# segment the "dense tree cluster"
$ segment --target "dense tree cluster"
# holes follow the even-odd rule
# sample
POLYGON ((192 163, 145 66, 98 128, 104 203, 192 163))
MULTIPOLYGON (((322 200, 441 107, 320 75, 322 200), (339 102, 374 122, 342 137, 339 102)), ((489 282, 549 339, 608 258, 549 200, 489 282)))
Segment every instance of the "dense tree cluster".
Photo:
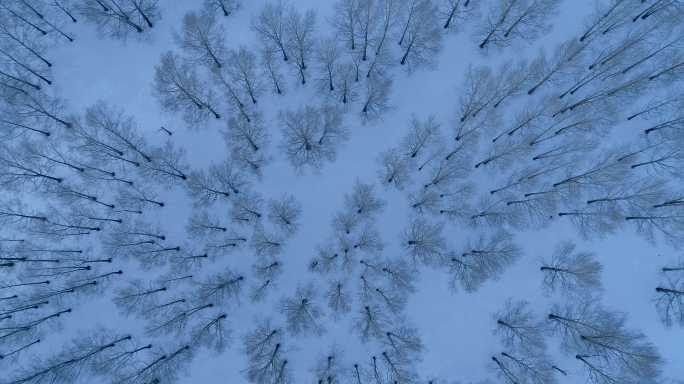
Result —
MULTIPOLYGON (((595 238, 631 228, 651 242, 665 241, 676 247, 681 246, 683 224, 678 206, 682 137, 677 120, 681 103, 676 85, 680 79, 676 46, 682 29, 677 8, 641 10, 630 2, 615 2, 596 11, 584 36, 571 36, 550 54, 540 53, 534 60, 506 63, 497 67, 471 67, 466 74, 448 133, 433 117, 412 120, 409 132, 398 145, 380 154, 378 175, 382 184, 406 193, 413 216, 404 236, 407 254, 427 265, 442 266, 452 275, 454 284, 472 292, 490 278, 496 278, 521 255, 509 232, 522 228, 541 228, 559 220, 567 220, 586 238, 595 238), (462 252, 451 251, 442 234, 455 232, 464 226, 491 229, 475 237, 462 252), (610 130, 640 119, 644 128, 640 134, 615 139, 610 130), (493 182, 470 183, 470 174, 485 172, 493 182), (676 37, 663 42, 662 33, 676 37), (659 97, 650 96, 656 89, 659 97)), ((658 375, 661 358, 640 332, 624 329, 624 316, 580 300, 601 295, 601 264, 593 253, 577 250, 575 243, 563 242, 540 266, 545 291, 566 303, 548 316, 591 383, 648 382, 658 375)), ((570 372, 543 356, 549 327, 532 314, 529 303, 512 301, 497 318, 497 333, 502 334, 503 352, 492 357, 492 369, 504 383, 550 383, 570 372)), ((545 29, 546 18, 557 8, 557 2, 531 2, 509 1, 491 5, 487 24, 482 25, 480 48, 508 46, 517 37, 532 38, 545 29)), ((656 306, 665 324, 682 323, 682 291, 680 267, 663 267, 664 283, 656 289, 656 306)))
MULTIPOLYGON (((407 306, 426 269, 445 275, 454 294, 472 294, 501 278, 525 255, 517 232, 539 230, 558 222, 574 227, 583 239, 596 239, 630 230, 652 243, 681 247, 684 240, 684 197, 680 186, 684 176, 683 11, 681 1, 613 0, 601 3, 584 23, 580 35, 567 36, 549 51, 539 51, 531 59, 468 67, 459 83, 448 122, 416 110, 399 142, 378 151, 374 180, 357 179, 333 214, 326 239, 307 238, 310 255, 292 255, 286 248, 302 231, 308 207, 292 193, 275 194, 260 185, 267 169, 280 159, 300 173, 320 172, 337 159, 361 124, 372 125, 388 113, 394 79, 436 67, 445 40, 464 31, 477 51, 490 58, 511 47, 528 47, 550 30, 561 0, 337 0, 329 20, 285 1, 268 2, 258 8, 248 27, 259 44, 231 46, 224 23, 241 9, 235 0, 206 0, 184 16, 173 37, 174 49, 163 52, 153 71, 151 93, 163 110, 178 115, 190 130, 218 126, 225 151, 221 159, 199 168, 172 130, 141 128, 136 117, 107 100, 94 100, 82 111, 73 111, 53 89, 51 45, 76 43, 68 25, 85 20, 101 35, 119 39, 148 36, 163 16, 163 3, 155 0, 14 0, 0 2, 0 370, 0 383, 75 383, 97 377, 119 384, 169 383, 179 380, 197 355, 237 348, 245 355, 244 379, 256 384, 285 384, 295 382, 374 384, 440 382, 419 367, 426 346, 407 306), (54 330, 78 320, 91 300, 109 300, 120 316, 134 319, 138 329, 87 328, 68 341, 54 330), (405 197, 403 231, 386 237, 383 216, 400 208, 388 203, 390 193, 405 197), (295 352, 305 337, 326 341, 302 378, 295 352), (361 352, 351 354, 325 339, 329 332, 344 327, 361 352), (293 104, 292 94, 308 87, 317 101, 293 104), (250 323, 243 317, 246 308, 266 308, 270 313, 250 323), (288 104, 272 117, 265 104, 273 99, 288 104), (62 346, 48 354, 41 347, 48 342, 62 346)), ((551 306, 511 298, 492 317, 493 333, 499 340, 483 363, 502 384, 549 384, 569 380, 601 384, 659 382, 664 360, 644 333, 630 326, 625 315, 602 303, 604 258, 579 242, 562 239, 531 270, 551 306)), ((652 301, 664 326, 684 326, 684 264, 680 259, 664 266, 652 301)))

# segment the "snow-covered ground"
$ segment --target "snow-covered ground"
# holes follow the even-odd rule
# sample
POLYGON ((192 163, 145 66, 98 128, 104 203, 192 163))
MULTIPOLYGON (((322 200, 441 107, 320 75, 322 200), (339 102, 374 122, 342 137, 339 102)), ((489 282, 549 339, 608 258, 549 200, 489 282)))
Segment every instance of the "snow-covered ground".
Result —
MULTIPOLYGON (((271 136, 266 152, 272 158, 252 187, 266 199, 291 194, 302 204, 300 225, 279 256, 285 267, 276 289, 262 302, 253 304, 244 292, 236 305, 226 307, 234 342, 223 352, 203 348, 179 377, 182 383, 246 382, 247 358, 242 350, 242 336, 253 329, 257 321, 267 318, 284 323, 278 308, 281 297, 294 294, 296 288, 312 281, 323 307, 325 333, 288 336, 288 351, 295 383, 317 382, 311 370, 333 345, 343 351, 347 361, 366 361, 377 349, 373 341, 364 344, 351 330, 357 310, 335 321, 322 298, 331 277, 310 272, 308 267, 318 248, 333 236, 332 218, 341 210, 356 181, 374 184, 374 190, 386 204, 375 222, 384 244, 383 257, 404 256, 401 236, 413 215, 406 191, 380 186, 378 154, 399 144, 409 130, 412 117, 424 119, 434 115, 451 146, 459 96, 468 67, 485 65, 495 68, 512 59, 533 57, 541 48, 550 53, 558 43, 583 32, 583 21, 593 12, 593 1, 563 1, 551 20, 552 29, 533 42, 481 53, 472 35, 473 23, 467 22, 460 32, 445 34, 433 66, 409 74, 397 65, 387 69, 393 80, 389 101, 392 107, 377 120, 363 122, 356 102, 344 114, 344 125, 350 130, 349 140, 338 147, 336 159, 317 170, 294 170, 279 146, 281 139, 279 112, 324 103, 325 97, 312 83, 299 85, 295 72, 285 69, 285 93, 278 96, 267 90, 256 105, 271 136)), ((627 314, 627 328, 641 330, 657 347, 664 360, 662 382, 676 382, 684 377, 684 330, 680 327, 665 328, 660 322, 653 303, 654 289, 660 282, 659 268, 679 255, 676 250, 664 244, 651 245, 627 226, 603 238, 582 239, 569 221, 557 217, 543 228, 513 231, 515 243, 522 247, 522 257, 499 278, 487 281, 476 292, 451 291, 446 270, 421 267, 414 292, 409 295, 403 321, 418 328, 424 348, 421 361, 413 361, 424 383, 433 376, 447 382, 476 383, 489 379, 500 383, 491 369, 491 356, 501 352, 499 338, 491 332, 497 324, 492 316, 511 298, 527 300, 540 318, 546 315, 551 304, 562 299, 543 294, 540 260, 549 256, 559 241, 576 240, 579 249, 594 252, 603 266, 601 301, 607 308, 627 314)), ((227 119, 211 120, 192 127, 177 114, 163 110, 153 93, 153 81, 160 56, 168 50, 180 51, 174 40, 186 12, 200 9, 201 1, 160 1, 161 19, 140 39, 133 37, 123 41, 97 35, 92 25, 82 22, 68 27, 75 37, 75 43, 58 45, 48 51, 54 63, 54 93, 66 100, 68 112, 80 114, 100 99, 112 104, 133 117, 149 142, 159 146, 168 138, 185 151, 191 169, 204 169, 230 155, 222 135, 227 119), (158 130, 162 126, 174 132, 170 138, 158 130)), ((66 341, 100 325, 143 336, 147 320, 121 315, 112 303, 110 289, 100 297, 86 296, 54 336, 45 340, 41 355, 59 351, 66 341)), ((185 232, 187 219, 196 207, 183 187, 160 188, 160 195, 167 205, 145 216, 147 220, 163 227, 169 244, 200 242, 185 232)), ((250 24, 265 4, 264 0, 245 1, 233 15, 218 19, 225 28, 225 43, 230 48, 245 46, 256 51, 260 44, 250 24)), ((218 256, 192 273, 199 280, 229 267, 248 275, 256 256, 249 246, 218 256)), ((557 376, 559 383, 584 383, 585 373, 573 355, 560 351, 558 337, 548 336, 550 357, 569 374, 557 376)), ((316 36, 333 36, 333 1, 291 0, 297 9, 315 9, 317 16, 316 36)), ((458 222, 446 222, 443 233, 449 248, 460 251, 479 233, 491 234, 495 230, 484 226, 477 230, 458 222)), ((143 270, 132 260, 117 261, 126 279, 137 277, 152 280, 166 269, 143 270)), ((482 190, 504 182, 497 170, 475 169, 470 177, 482 190)), ((228 216, 228 204, 217 203, 210 208, 219 216, 228 216)), ((629 123, 614 130, 641 131, 640 123, 629 123)), ((339 276, 359 279, 357 272, 340 272, 339 276)), ((80 377, 83 383, 94 383, 102 378, 80 377)))

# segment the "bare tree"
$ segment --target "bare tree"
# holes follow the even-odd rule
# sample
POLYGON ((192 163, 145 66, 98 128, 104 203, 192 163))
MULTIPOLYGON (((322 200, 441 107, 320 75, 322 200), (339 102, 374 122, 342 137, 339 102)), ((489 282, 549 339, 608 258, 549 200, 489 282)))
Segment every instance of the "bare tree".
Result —
POLYGON ((268 295, 271 290, 276 288, 277 281, 278 277, 282 274, 283 270, 281 262, 274 258, 265 258, 264 260, 254 264, 253 268, 254 274, 258 280, 251 288, 250 297, 252 301, 257 302, 261 301, 268 295))
POLYGON ((298 287, 294 295, 290 297, 283 298, 280 303, 280 310, 286 316, 288 328, 293 334, 312 333, 320 335, 324 332, 322 321, 323 312, 320 307, 316 302, 317 298, 315 292, 315 287, 311 284, 298 287))
POLYGON ((415 291, 415 281, 417 277, 416 271, 411 264, 403 258, 394 258, 383 261, 377 263, 363 259, 359 261, 364 267, 364 274, 377 277, 385 280, 389 287, 398 292, 409 293, 415 291))
POLYGON ((377 356, 371 356, 371 361, 369 369, 371 373, 371 377, 380 378, 387 378, 387 382, 391 383, 396 382, 406 382, 408 383, 417 381, 417 375, 414 370, 414 367, 408 361, 402 360, 402 357, 394 355, 391 351, 383 351, 377 356))
POLYGON ((364 305, 375 305, 377 310, 385 311, 389 315, 396 317, 404 310, 407 301, 404 292, 392 289, 391 287, 386 288, 373 283, 364 275, 360 275, 360 296, 364 305))
POLYGON ((337 347, 333 345, 328 352, 319 357, 312 371, 313 374, 317 383, 328 383, 333 384, 342 382, 344 372, 342 366, 342 354, 337 347))
POLYGON ((213 303, 216 305, 228 305, 240 303, 239 302, 242 291, 244 278, 245 277, 227 268, 225 271, 211 276, 205 280, 198 283, 198 297, 202 302, 213 303))
MULTIPOLYGON (((36 66, 43 65, 51 68, 53 64, 45 56, 45 46, 40 40, 32 39, 25 29, 20 24, 11 22, 5 19, 0 26, 0 35, 4 36, 9 44, 5 44, 0 50, 5 57, 13 61, 19 52, 25 52, 27 63, 30 63, 36 60, 36 66)), ((30 74, 34 65, 27 65, 22 60, 19 66, 26 65, 24 69, 30 74)), ((2 82, 3 86, 12 88, 11 84, 2 82)))
MULTIPOLYGON (((481 131, 485 131, 496 124, 500 124, 499 115, 494 113, 480 115, 481 118, 473 119, 469 119, 464 115, 455 125, 456 138, 454 138, 457 143, 453 149, 446 148, 442 145, 436 147, 433 151, 433 155, 420 164, 419 171, 421 170, 433 160, 441 157, 444 151, 448 151, 445 160, 449 160, 452 154, 461 153, 467 153, 472 154, 474 147, 477 143, 481 131)), ((461 106, 463 108, 468 106, 461 106)))
POLYGON ((261 50, 261 62, 263 66, 263 70, 264 76, 268 78, 274 92, 279 95, 284 92, 284 87, 283 85, 285 81, 281 71, 281 62, 276 58, 277 51, 268 47, 261 50))
POLYGON ((575 243, 569 242, 562 242, 556 246, 553 254, 548 261, 544 261, 540 269, 544 276, 543 284, 545 289, 551 292, 560 291, 571 294, 585 292, 593 292, 600 291, 601 287, 601 283, 600 279, 602 270, 602 265, 595 259, 595 255, 590 252, 577 252, 575 243))
POLYGON ((378 172, 379 181, 384 185, 392 186, 400 190, 404 189, 410 181, 411 175, 410 162, 398 148, 392 148, 381 152, 377 160, 379 165, 378 172))
POLYGON ((378 16, 382 9, 378 7, 374 0, 361 0, 358 4, 358 18, 357 16, 358 26, 359 43, 361 50, 361 61, 368 61, 369 52, 374 32, 378 29, 380 20, 378 16))
POLYGON ((675 324, 680 326, 684 326, 684 285, 682 282, 682 277, 676 272, 681 272, 682 268, 663 268, 663 271, 667 270, 664 282, 656 288, 655 306, 659 316, 664 325, 669 327, 675 324))
POLYGON ((261 117, 258 113, 253 119, 248 120, 238 117, 231 117, 227 123, 227 129, 224 133, 224 137, 228 146, 232 148, 234 152, 251 154, 255 156, 262 157, 268 145, 270 137, 261 117))
POLYGON ((104 152, 109 158, 121 161, 124 164, 139 167, 143 162, 147 163, 152 162, 152 157, 148 153, 147 144, 144 138, 138 131, 137 125, 133 117, 125 115, 123 111, 104 102, 100 101, 86 110, 85 121, 90 132, 82 131, 82 137, 86 140, 88 145, 93 145, 93 149, 104 152))
POLYGON ((337 73, 340 66, 340 54, 338 46, 337 39, 333 38, 328 38, 319 42, 318 46, 317 46, 315 58, 319 67, 318 71, 319 71, 318 79, 319 87, 322 91, 335 92, 335 87, 339 81, 337 77, 337 73))
POLYGON ((684 154, 681 148, 681 140, 677 138, 671 140, 667 139, 647 145, 642 149, 637 150, 635 154, 629 156, 631 170, 640 170, 648 175, 659 176, 672 176, 680 179, 683 175, 681 168, 684 163, 684 154))
POLYGON ((352 193, 345 196, 345 207, 349 212, 350 214, 354 214, 362 218, 371 218, 380 213, 385 206, 385 202, 376 195, 372 184, 363 183, 357 180, 354 185, 352 193))
POLYGON ((440 223, 431 223, 421 217, 413 218, 408 227, 404 232, 402 236, 403 247, 411 257, 415 264, 435 265, 446 251, 446 242, 441 233, 444 226, 440 223))
POLYGON ((52 133, 44 127, 33 126, 29 119, 23 119, 17 115, 12 116, 10 111, 7 111, 8 116, 4 117, 0 120, 0 129, 2 130, 2 134, 1 138, 6 139, 18 138, 22 136, 27 136, 30 134, 36 134, 48 137, 52 135, 52 133))
POLYGON ((21 344, 13 349, 9 349, 1 354, 2 358, 8 362, 12 363, 19 359, 17 358, 32 347, 39 344, 41 341, 41 339, 34 339, 34 340, 27 342, 21 344))
POLYGON ((61 99, 52 96, 44 92, 8 92, 3 99, 5 102, 7 115, 15 121, 28 123, 28 126, 37 125, 41 125, 45 128, 51 129, 58 128, 71 129, 75 123, 61 114, 64 109, 64 103, 61 99))
POLYGON ((143 175, 159 182, 169 185, 175 182, 183 181, 187 181, 188 166, 185 157, 185 151, 182 147, 176 148, 171 141, 167 141, 164 146, 155 148, 150 151, 150 161, 146 162, 141 162, 139 169, 143 175))
MULTIPOLYGON (((378 50, 376 47, 375 54, 367 61, 365 77, 367 79, 376 76, 381 76, 391 70, 392 67, 397 63, 390 45, 381 45, 378 50)), ((360 66, 356 69, 360 70, 360 66)), ((387 0, 392 2, 393 0, 387 0)))
POLYGON ((389 100, 389 94, 392 82, 390 78, 385 78, 379 75, 374 75, 367 79, 365 92, 361 100, 363 104, 361 111, 362 120, 366 122, 378 119, 383 114, 390 109, 389 100))
POLYGON ((351 271, 355 265, 357 260, 356 259, 357 252, 355 246, 355 240, 353 236, 346 236, 341 234, 337 234, 335 241, 334 249, 339 250, 333 254, 335 261, 339 262, 342 270, 351 271))
POLYGON ((420 67, 433 65, 435 61, 435 57, 441 48, 441 44, 442 34, 436 19, 437 13, 437 8, 432 2, 432 0, 412 0, 411 3, 407 22, 403 29, 400 44, 403 50, 400 62, 401 65, 406 65, 407 71, 410 72, 420 67))
POLYGON ((231 157, 238 165, 244 168, 257 177, 261 177, 263 170, 271 159, 268 153, 264 148, 268 146, 270 141, 270 136, 265 130, 260 115, 255 115, 255 117, 251 122, 239 121, 234 127, 239 129, 235 131, 228 130, 224 136, 232 152, 231 157), (232 132, 238 134, 235 141, 231 141, 230 137, 232 132))
POLYGON ((600 192, 604 188, 616 185, 619 180, 623 180, 628 166, 624 161, 618 161, 622 154, 618 151, 612 150, 607 150, 603 155, 584 168, 578 171, 570 166, 558 182, 553 183, 552 187, 560 191, 570 191, 573 193, 584 193, 596 191, 600 192))
MULTIPOLYGON (((257 113, 253 111, 243 102, 244 98, 250 96, 248 92, 241 92, 244 82, 239 79, 243 77, 239 68, 235 69, 238 65, 235 55, 231 63, 231 67, 225 66, 219 68, 215 66, 212 72, 214 81, 220 84, 226 100, 230 109, 243 120, 248 123, 252 121, 253 115, 257 113)), ((250 78, 255 74, 252 67, 247 68, 250 78)), ((256 83, 251 84, 256 86, 256 83)), ((253 93, 256 90, 252 89, 253 93)), ((259 88, 261 87, 259 82, 259 88)))
MULTIPOLYGON (((152 343, 145 344, 131 338, 129 341, 117 347, 95 360, 93 366, 95 373, 104 376, 122 372, 133 364, 139 363, 153 347, 152 343)), ((98 330, 101 335, 98 334, 96 337, 100 338, 107 335, 108 331, 104 330, 98 330)))
POLYGON ((32 364, 21 371, 18 375, 13 377, 9 383, 30 383, 49 382, 57 384, 73 383, 86 373, 94 374, 94 364, 96 360, 113 354, 120 353, 131 337, 107 333, 93 337, 85 337, 64 347, 61 352, 47 358, 34 360, 32 364))
POLYGON ((564 75, 573 69, 573 68, 582 57, 587 45, 579 42, 574 38, 557 46, 551 56, 547 58, 543 53, 529 65, 531 74, 530 79, 532 85, 527 91, 527 95, 532 95, 540 88, 547 84, 559 82, 558 77, 564 75))
POLYGON ((511 122, 511 126, 498 133, 492 139, 492 143, 502 139, 507 139, 521 135, 525 135, 538 130, 541 125, 547 122, 546 119, 545 108, 541 107, 536 103, 531 103, 526 105, 517 112, 511 122))
POLYGON ((208 9, 204 9, 201 13, 190 12, 184 15, 182 30, 181 34, 176 36, 177 42, 186 54, 190 57, 193 62, 204 64, 210 67, 222 67, 226 58, 224 36, 225 32, 222 27, 217 21, 214 13, 208 9))
POLYGON ((459 23, 463 23, 467 22, 469 18, 473 18, 479 4, 470 0, 442 0, 439 9, 439 13, 443 21, 442 26, 443 29, 453 31, 458 30, 460 26, 459 23))
POLYGON ((32 221, 33 226, 29 228, 29 232, 38 238, 50 239, 54 241, 62 240, 68 238, 77 238, 81 236, 85 236, 92 235, 101 231, 102 227, 101 223, 94 223, 90 220, 86 218, 72 215, 65 211, 61 211, 50 205, 47 209, 43 210, 43 216, 47 219, 39 221, 32 221))
POLYGON ((342 280, 332 280, 325 294, 328 302, 328 306, 331 311, 333 316, 337 318, 350 312, 352 299, 347 286, 342 280))
POLYGON ((573 225, 577 228, 579 232, 584 238, 601 237, 614 232, 618 228, 620 224, 624 223, 624 218, 619 216, 618 212, 607 210, 601 207, 586 206, 579 209, 574 209, 566 211, 560 212, 559 216, 568 218, 573 225))
POLYGON ((488 167, 496 166, 501 169, 505 169, 509 164, 520 160, 524 157, 528 155, 530 151, 529 140, 527 137, 516 137, 508 140, 495 142, 487 151, 484 158, 475 164, 473 168, 488 167))
POLYGON ((51 142, 38 142, 25 140, 18 143, 16 150, 21 153, 26 159, 33 159, 33 162, 37 164, 43 162, 47 164, 52 164, 56 172, 58 168, 64 171, 69 171, 68 176, 72 173, 76 175, 83 176, 90 175, 86 171, 92 169, 86 165, 76 156, 63 150, 57 143, 51 142))
POLYGON ((220 11, 224 17, 227 17, 234 13, 240 6, 240 0, 205 0, 205 6, 207 9, 211 9, 215 11, 220 11))
POLYGON ((649 120, 660 117, 664 114, 668 115, 673 114, 677 115, 677 109, 684 101, 684 95, 676 91, 669 91, 663 96, 659 96, 648 101, 642 105, 639 106, 639 109, 630 114, 627 118, 628 121, 638 118, 645 120, 649 120))
POLYGON ((126 286, 119 289, 113 301, 121 311, 127 314, 141 314, 158 303, 159 297, 167 291, 167 287, 163 285, 145 283, 141 280, 131 280, 126 286))
MULTIPOLYGON (((603 71, 615 71, 618 67, 627 66, 619 73, 624 74, 635 68, 632 59, 637 59, 642 50, 650 49, 642 46, 646 43, 647 37, 650 33, 657 31, 657 27, 647 29, 637 28, 627 33, 612 43, 601 52, 592 57, 588 68, 592 70, 597 68, 596 75, 606 73, 603 71)), ((580 89, 580 85, 575 89, 580 89)), ((640 65, 637 62, 636 66, 640 65)))
POLYGON ((488 239, 482 235, 459 255, 454 252, 448 253, 445 258, 445 264, 449 268, 452 279, 452 288, 461 285, 466 292, 472 292, 476 290, 486 281, 490 279, 496 279, 521 256, 521 250, 513 243, 511 234, 504 231, 498 231, 488 239))
POLYGON ((363 217, 361 217, 354 212, 348 211, 346 212, 338 212, 334 217, 332 221, 333 227, 336 232, 340 234, 349 235, 358 228, 362 222, 363 217))
POLYGON ((527 61, 523 60, 515 63, 510 62, 504 64, 499 67, 497 78, 498 78, 495 94, 495 98, 490 101, 494 104, 491 104, 492 108, 497 108, 526 89, 529 84, 530 78, 530 74, 527 61))
POLYGON ((343 105, 347 105, 357 99, 358 95, 357 89, 359 80, 354 64, 349 62, 341 62, 336 70, 337 74, 336 79, 335 77, 336 82, 333 93, 336 97, 343 105))
POLYGON ((522 352, 515 353, 502 352, 498 355, 491 357, 492 361, 491 369, 495 371, 497 375, 507 383, 512 384, 516 383, 523 384, 537 384, 548 383, 552 384, 557 382, 555 375, 556 371, 551 363, 543 356, 522 352))
POLYGON ((337 0, 334 5, 334 15, 331 21, 333 25, 336 29, 340 39, 353 51, 356 50, 359 31, 358 32, 359 12, 359 0, 337 0))
POLYGON ((267 320, 257 325, 256 329, 243 337, 243 347, 248 357, 248 364, 246 376, 249 381, 256 384, 286 384, 290 382, 291 378, 285 346, 283 342, 284 331, 271 325, 270 321, 267 320))
POLYGON ((194 342, 191 344, 174 344, 170 347, 158 348, 151 350, 143 356, 141 356, 133 363, 124 366, 124 370, 117 372, 107 372, 107 375, 114 376, 117 381, 123 383, 157 383, 163 380, 173 381, 178 379, 179 373, 183 371, 192 360, 193 354, 197 346, 194 342))
POLYGON ((316 273, 327 274, 339 268, 339 263, 341 262, 341 258, 338 252, 336 252, 336 244, 326 244, 317 247, 316 254, 309 263, 309 270, 316 273))
POLYGON ((353 248, 359 251, 370 254, 376 254, 381 252, 385 245, 382 243, 380 234, 373 222, 369 222, 361 230, 357 237, 353 239, 353 248))
POLYGON ((122 213, 142 215, 143 213, 143 209, 150 207, 161 208, 166 206, 165 202, 161 201, 153 190, 144 190, 133 185, 128 188, 124 188, 117 190, 116 202, 117 206, 116 212, 122 213))
POLYGON ((471 164, 466 154, 463 150, 460 144, 456 149, 452 150, 448 155, 436 162, 431 162, 427 183, 423 184, 423 189, 433 189, 448 190, 453 183, 458 179, 467 175, 469 171, 467 167, 471 164))
MULTIPOLYGON (((101 208, 105 207, 112 211, 116 206, 101 196, 99 191, 94 191, 82 184, 70 183, 60 183, 46 186, 44 191, 48 196, 53 197, 58 201, 72 206, 71 212, 77 216, 81 216, 90 220, 94 220, 95 215, 80 215, 81 209, 91 210, 95 208, 101 208)), ((110 211, 102 214, 109 215, 110 211)), ((106 224, 103 219, 102 225, 106 224)))
POLYGON ((285 195, 280 198, 270 200, 268 206, 268 219, 275 225, 285 234, 290 237, 292 235, 297 231, 302 210, 302 204, 292 195, 285 195))
POLYGON ((579 39, 582 42, 588 39, 590 40, 599 34, 606 34, 615 29, 619 28, 630 16, 632 11, 629 3, 622 0, 615 0, 605 4, 597 4, 596 8, 583 33, 579 39))
POLYGON ((277 49, 282 55, 284 62, 289 60, 288 50, 289 48, 288 43, 290 39, 288 28, 286 25, 286 14, 290 9, 284 5, 282 1, 278 1, 275 3, 268 3, 264 5, 259 14, 252 22, 252 29, 256 31, 266 48, 277 49))
MULTIPOLYGON (((439 211, 444 211, 442 205, 444 200, 440 196, 441 194, 434 190, 422 188, 419 192, 410 194, 409 197, 411 208, 420 215, 427 213, 435 214, 439 211)), ((455 215, 455 210, 450 209, 449 216, 452 217, 455 215)))
POLYGON ((680 244, 682 230, 684 223, 684 216, 682 213, 681 206, 678 202, 680 198, 677 197, 673 198, 666 198, 664 202, 654 205, 650 208, 646 208, 635 212, 624 218, 627 221, 632 223, 636 228, 637 233, 642 234, 648 241, 654 241, 658 238, 662 238, 676 247, 680 244))
POLYGON ((213 94, 211 88, 207 87, 198 79, 197 75, 188 63, 182 63, 180 58, 171 52, 167 52, 162 56, 160 65, 155 68, 154 93, 164 108, 170 111, 176 112, 180 111, 183 115, 184 120, 190 124, 194 125, 204 121, 211 116, 217 119, 221 117, 216 108, 213 94))
POLYGON ((555 0, 527 0, 523 1, 513 0, 508 0, 503 2, 492 5, 487 16, 487 22, 478 34, 481 37, 480 48, 485 48, 491 44, 501 47, 511 44, 511 41, 518 39, 527 40, 534 40, 542 33, 546 31, 549 27, 548 19, 558 7, 559 1, 555 0))
POLYGON ((232 50, 228 55, 227 64, 229 74, 234 83, 239 84, 244 94, 251 100, 256 105, 258 97, 263 93, 263 85, 261 80, 256 71, 257 61, 256 55, 242 45, 238 50, 232 50))
POLYGON ((278 233, 268 232, 260 225, 255 228, 251 241, 251 245, 257 256, 268 256, 273 257, 281 253, 284 243, 283 236, 278 233))
POLYGON ((260 222, 263 217, 262 209, 263 201, 262 197, 258 193, 252 192, 245 192, 231 200, 230 216, 232 220, 240 224, 246 224, 255 225, 260 222))
MULTIPOLYGON (((488 67, 473 68, 472 66, 467 69, 464 85, 460 87, 462 90, 459 97, 459 112, 457 117, 459 122, 462 123, 469 119, 477 117, 479 113, 489 106, 496 90, 496 87, 492 72, 488 67)), ((458 129, 456 139, 458 140, 466 135, 462 131, 461 124, 457 124, 458 129)))
MULTIPOLYGON (((376 3, 377 8, 375 16, 381 20, 374 32, 372 40, 375 50, 375 57, 380 56, 383 51, 386 51, 387 46, 387 42, 398 20, 397 19, 401 11, 401 7, 403 4, 394 0, 381 0, 376 3)), ((369 65, 372 69, 373 64, 369 65)))
POLYGON ((530 308, 530 303, 524 300, 516 301, 509 299, 502 310, 493 315, 496 325, 494 332, 501 340, 504 347, 513 351, 523 351, 533 354, 543 354, 546 347, 545 338, 545 329, 543 323, 536 320, 534 314, 530 308))
POLYGON ((221 199, 225 199, 229 198, 233 195, 238 194, 246 188, 248 184, 244 172, 236 165, 234 161, 227 159, 220 163, 211 165, 207 171, 194 171, 189 173, 188 178, 188 187, 191 194, 196 200, 200 204, 211 202, 221 199))
POLYGON ((410 130, 402 140, 401 145, 401 149, 405 157, 421 163, 423 159, 431 153, 434 148, 441 140, 440 129, 440 125, 437 121, 435 116, 431 115, 426 119, 422 121, 415 116, 411 118, 410 130))
POLYGON ((1 68, 0 74, 3 81, 1 85, 7 99, 12 94, 20 94, 25 93, 29 90, 42 90, 42 84, 51 85, 52 83, 47 72, 49 70, 40 66, 40 64, 34 64, 30 58, 18 57, 19 52, 1 49, 2 57, 9 63, 1 68))
POLYGON ((406 325, 402 325, 385 333, 385 337, 382 340, 388 354, 401 360, 410 359, 420 354, 424 348, 418 329, 406 325))
MULTIPOLYGON (((41 35, 47 35, 55 39, 59 39, 63 38, 72 43, 74 40, 63 28, 63 22, 54 14, 55 9, 50 7, 46 4, 31 4, 27 1, 23 0, 16 4, 20 8, 13 8, 3 5, 3 9, 11 14, 12 18, 16 18, 19 23, 24 27, 35 32, 40 32, 41 35)), ((64 12, 66 8, 62 6, 60 10, 67 14, 74 23, 75 17, 69 12, 64 12)))
POLYGON ((50 161, 33 158, 28 154, 18 148, 14 148, 3 145, 0 155, 0 179, 8 190, 21 190, 25 185, 30 183, 35 187, 41 189, 45 188, 50 183, 63 183, 63 177, 59 177, 54 171, 55 164, 51 163, 50 161))
POLYGON ((94 1, 85 1, 79 4, 78 11, 86 20, 96 25, 100 33, 125 40, 131 32, 141 33, 148 29, 153 28, 154 23, 160 18, 159 11, 156 0, 132 0, 124 3, 114 0, 98 0, 94 1))
POLYGON ((342 118, 341 111, 334 107, 328 106, 317 108, 308 106, 295 111, 288 111, 281 113, 280 118, 283 129, 283 139, 281 146, 291 164, 296 168, 311 167, 319 170, 327 161, 333 161, 336 157, 339 146, 345 142, 348 136, 347 130, 342 124, 342 118))
POLYGON ((214 312, 197 321, 196 325, 191 328, 190 333, 193 345, 207 346, 216 352, 223 352, 229 345, 231 341, 231 330, 227 327, 228 315, 224 312, 214 312))
MULTIPOLYGON (((519 170, 513 172, 504 184, 495 188, 490 190, 490 195, 500 194, 503 192, 509 192, 513 191, 518 193, 522 192, 531 191, 535 188, 544 188, 538 184, 544 181, 543 176, 552 174, 565 168, 566 164, 562 162, 561 163, 552 165, 544 164, 535 164, 532 166, 524 167, 519 170)), ((535 196, 535 193, 525 193, 523 197, 535 196)))
POLYGON ((247 243, 248 239, 245 233, 228 227, 226 232, 220 234, 216 234, 206 246, 209 251, 224 254, 238 248, 247 243))
POLYGON ((575 358, 585 371, 589 382, 599 384, 618 382, 631 382, 648 381, 658 377, 662 361, 655 348, 642 332, 630 330, 625 327, 626 317, 619 313, 609 311, 588 302, 582 302, 574 305, 554 306, 547 318, 563 339, 563 345, 565 349, 576 354, 575 358))
POLYGON ((362 341, 366 341, 372 339, 380 339, 386 333, 390 326, 391 322, 384 310, 378 305, 364 305, 359 308, 354 325, 354 330, 359 333, 362 341))
POLYGON ((172 254, 169 259, 170 267, 170 274, 180 274, 195 271, 201 269, 210 258, 209 253, 206 246, 198 247, 193 243, 189 242, 186 242, 179 246, 180 250, 176 254, 172 254))
POLYGON ((153 226, 141 220, 124 223, 106 234, 106 238, 102 240, 104 248, 108 250, 114 255, 124 255, 144 253, 153 250, 155 245, 164 241, 166 237, 158 226, 153 226))
POLYGON ((294 63, 301 80, 302 85, 306 83, 306 71, 309 62, 314 51, 315 45, 314 34, 316 26, 316 13, 312 10, 308 10, 303 14, 294 8, 290 8, 285 21, 285 28, 288 38, 286 42, 287 49, 291 54, 294 59, 294 63))

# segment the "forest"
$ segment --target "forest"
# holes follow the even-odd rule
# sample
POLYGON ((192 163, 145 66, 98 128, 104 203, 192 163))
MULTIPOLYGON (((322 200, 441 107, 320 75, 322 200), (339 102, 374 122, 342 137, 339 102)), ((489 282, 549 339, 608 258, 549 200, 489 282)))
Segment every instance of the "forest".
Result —
POLYGON ((684 384, 684 0, 0 0, 0 384, 173 384, 178 383, 341 384, 684 384))

